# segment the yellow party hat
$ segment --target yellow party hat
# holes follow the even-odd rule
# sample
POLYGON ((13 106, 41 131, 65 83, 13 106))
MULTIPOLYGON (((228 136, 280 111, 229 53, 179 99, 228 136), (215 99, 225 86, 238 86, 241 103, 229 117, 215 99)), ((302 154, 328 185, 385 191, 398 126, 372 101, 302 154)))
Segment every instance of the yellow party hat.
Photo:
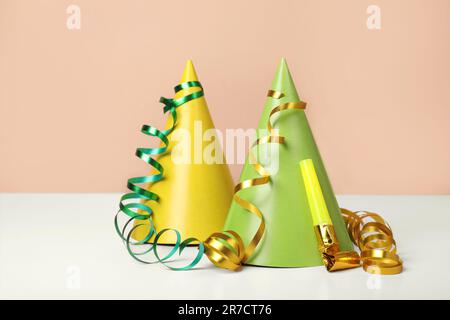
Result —
MULTIPOLYGON (((233 182, 220 145, 204 96, 185 102, 176 109, 177 123, 173 132, 168 135, 169 145, 168 150, 157 159, 164 169, 164 178, 160 181, 148 185, 147 190, 159 195, 159 201, 148 201, 144 203, 153 209, 153 220, 156 231, 168 228, 177 229, 181 234, 182 238, 194 237, 203 240, 213 232, 220 230, 223 226, 233 193, 233 182)), ((192 61, 188 60, 183 74, 179 83, 199 81, 192 61)), ((136 240, 143 240, 148 233, 150 227, 139 227, 133 231, 132 237, 136 240)), ((166 233, 158 240, 158 244, 173 244, 177 240, 174 233, 166 233)), ((198 87, 186 87, 176 93, 174 100, 179 99, 194 92, 198 91, 198 87)), ((149 220, 136 220, 135 224, 149 225, 149 220)), ((166 129, 172 125, 172 120, 168 119, 166 129)))

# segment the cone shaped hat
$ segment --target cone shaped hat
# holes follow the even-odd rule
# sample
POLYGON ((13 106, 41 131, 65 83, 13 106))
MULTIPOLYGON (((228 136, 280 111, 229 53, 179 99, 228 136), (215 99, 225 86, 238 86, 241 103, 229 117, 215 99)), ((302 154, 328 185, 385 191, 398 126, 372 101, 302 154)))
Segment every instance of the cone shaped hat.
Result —
MULTIPOLYGON (((252 256, 247 260, 247 264, 263 266, 284 267, 301 267, 323 265, 318 249, 305 189, 299 168, 299 161, 306 159, 313 159, 327 207, 335 228, 341 250, 351 250, 353 247, 348 234, 323 163, 305 114, 304 110, 286 110, 272 116, 273 127, 278 130, 279 134, 285 137, 285 142, 280 144, 276 153, 269 152, 269 156, 278 157, 277 168, 274 172, 272 163, 270 183, 242 190, 240 196, 252 203, 262 211, 266 224, 266 231, 252 256)), ((267 127, 270 112, 281 103, 300 101, 285 59, 282 58, 272 84, 271 90, 282 92, 285 96, 280 99, 268 97, 258 127, 258 138, 268 134, 263 132, 267 127)), ((242 238, 246 244, 250 241, 258 227, 260 220, 233 201, 223 230, 235 230, 242 238)), ((239 181, 259 177, 247 158, 239 181)))
MULTIPOLYGON (((231 202, 233 191, 233 182, 219 143, 213 138, 208 141, 203 139, 205 132, 211 132, 215 128, 209 112, 204 96, 185 103, 177 108, 177 124, 175 130, 168 136, 169 142, 169 147, 167 152, 157 159, 164 168, 164 180, 149 185, 148 189, 160 196, 159 202, 152 201, 147 204, 153 208, 153 221, 157 231, 167 228, 173 228, 178 230, 183 238, 194 237, 202 240, 212 233, 222 228, 231 202), (213 154, 215 159, 206 159, 204 154, 213 154), (215 149, 209 153, 206 150, 215 149)), ((193 63, 189 60, 179 83, 199 81, 193 63)), ((166 232, 158 242, 162 244, 171 244, 175 242, 175 234, 166 232)), ((142 240, 149 230, 143 226, 134 230, 133 239, 142 240)), ((197 88, 186 88, 176 93, 175 100, 199 90, 197 88)), ((170 127, 171 123, 169 118, 166 128, 170 127)), ((140 221, 136 224, 148 223, 140 221)))

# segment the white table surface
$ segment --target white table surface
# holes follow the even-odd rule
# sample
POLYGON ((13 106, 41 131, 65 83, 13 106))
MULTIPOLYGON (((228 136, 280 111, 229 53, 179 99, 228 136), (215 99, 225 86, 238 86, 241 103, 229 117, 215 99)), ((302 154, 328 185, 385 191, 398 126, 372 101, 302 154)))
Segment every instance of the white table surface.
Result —
POLYGON ((118 205, 120 194, 12 194, 2 193, 0 197, 0 299, 24 298, 86 299, 300 299, 450 299, 450 196, 338 196, 340 206, 352 209, 365 209, 381 213, 393 228, 405 269, 402 274, 390 276, 369 275, 360 268, 336 273, 328 273, 323 267, 305 268, 276 268, 246 267, 240 272, 235 273, 215 268, 205 257, 196 270, 183 272, 170 271, 160 264, 150 265, 139 264, 130 257, 113 229, 113 217, 118 205))

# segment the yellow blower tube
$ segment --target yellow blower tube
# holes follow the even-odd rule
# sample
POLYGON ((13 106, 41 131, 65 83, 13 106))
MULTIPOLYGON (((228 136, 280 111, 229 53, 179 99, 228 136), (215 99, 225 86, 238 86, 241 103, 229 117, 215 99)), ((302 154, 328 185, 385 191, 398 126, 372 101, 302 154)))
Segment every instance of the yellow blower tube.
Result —
POLYGON ((331 225, 332 223, 322 192, 317 176, 312 159, 306 159, 299 162, 300 167, 304 183, 311 214, 314 226, 322 224, 327 224, 331 225))

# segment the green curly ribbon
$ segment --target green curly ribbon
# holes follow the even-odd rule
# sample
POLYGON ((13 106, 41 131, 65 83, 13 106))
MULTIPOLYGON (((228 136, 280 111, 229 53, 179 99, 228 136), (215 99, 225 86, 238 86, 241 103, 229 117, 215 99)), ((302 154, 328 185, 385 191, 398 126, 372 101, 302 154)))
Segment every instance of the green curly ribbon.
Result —
POLYGON ((119 210, 114 219, 115 228, 117 233, 125 243, 128 253, 137 261, 148 264, 160 262, 172 270, 188 270, 194 267, 201 259, 205 251, 203 243, 196 238, 189 238, 181 241, 181 235, 178 230, 169 228, 157 232, 152 219, 153 211, 150 206, 146 205, 147 201, 159 201, 159 196, 155 193, 148 190, 137 184, 144 184, 155 183, 163 179, 164 169, 162 165, 156 160, 152 156, 164 154, 168 149, 169 144, 168 135, 175 129, 177 122, 177 108, 188 102, 201 97, 204 95, 202 85, 197 81, 188 81, 177 85, 174 89, 176 93, 184 89, 191 88, 199 88, 199 90, 178 99, 170 99, 161 97, 160 102, 164 104, 163 113, 169 112, 172 119, 172 124, 167 130, 161 130, 149 125, 143 125, 141 132, 149 136, 158 138, 164 145, 157 148, 138 148, 135 153, 137 157, 141 159, 158 171, 158 173, 147 176, 136 177, 128 179, 127 186, 131 192, 126 194, 121 197, 119 205, 119 210), (198 242, 198 253, 191 263, 182 267, 176 267, 170 266, 167 262, 177 251, 180 255, 186 247, 194 242, 198 242), (176 242, 170 252, 161 257, 158 252, 158 241, 165 232, 174 232, 176 235, 176 242), (130 223, 136 220, 144 221, 148 219, 149 225, 149 231, 142 240, 133 242, 131 238, 133 231, 140 227, 147 226, 143 224, 138 224, 128 231, 130 223), (126 222, 121 228, 118 219, 121 212, 130 218, 126 222), (156 260, 152 261, 146 261, 139 257, 154 252, 156 260), (141 252, 136 252, 131 247, 139 245, 149 245, 149 248, 141 252), (147 243, 154 236, 154 240, 152 244, 147 243))

